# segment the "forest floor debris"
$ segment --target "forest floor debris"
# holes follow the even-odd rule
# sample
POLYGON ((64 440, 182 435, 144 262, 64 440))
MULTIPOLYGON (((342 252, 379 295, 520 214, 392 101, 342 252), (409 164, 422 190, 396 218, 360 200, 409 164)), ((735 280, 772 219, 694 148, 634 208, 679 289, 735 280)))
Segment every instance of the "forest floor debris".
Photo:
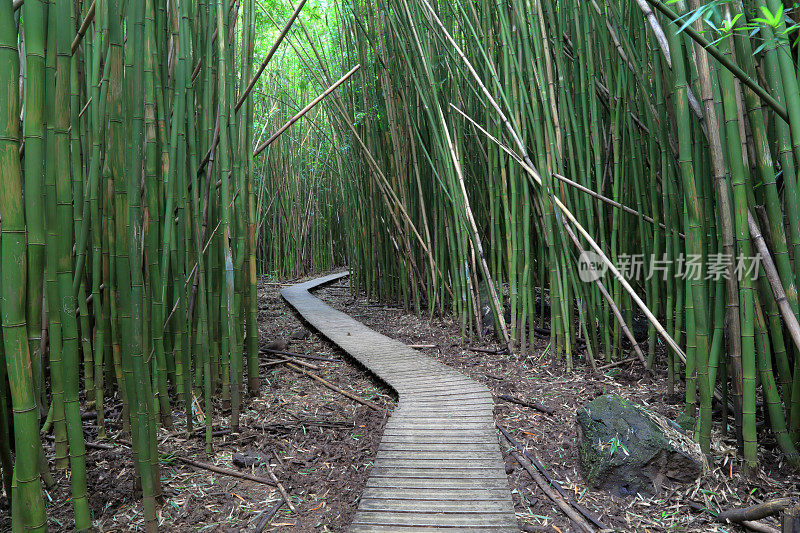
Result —
MULTIPOLYGON (((240 433, 232 435, 219 402, 213 414, 214 456, 205 455, 202 430, 186 439, 179 407, 173 405, 176 429, 159 433, 164 500, 159 510, 160 530, 174 532, 242 532, 269 531, 336 533, 347 531, 370 470, 388 413, 394 405, 395 394, 312 330, 305 335, 304 325, 278 295, 283 284, 259 279, 259 323, 261 347, 288 339, 284 349, 261 354, 261 397, 245 400, 240 433), (298 511, 291 512, 277 487, 193 468, 176 459, 182 457, 271 479, 262 460, 240 466, 243 458, 264 458, 298 511), (307 356, 321 369, 315 373, 340 388, 382 408, 379 412, 349 398, 282 364, 263 364, 282 352, 307 356)), ((762 448, 763 474, 753 481, 741 480, 736 469, 735 442, 715 431, 713 469, 693 485, 668 487, 656 497, 621 497, 587 489, 578 466, 574 412, 585 402, 612 392, 675 420, 682 410, 681 396, 666 397, 664 372, 646 376, 637 360, 621 362, 597 375, 582 368, 567 374, 561 365, 548 363, 546 338, 528 347, 529 358, 521 360, 507 354, 496 343, 477 346, 462 339, 458 322, 449 318, 418 317, 396 305, 379 304, 349 293, 346 280, 316 291, 317 296, 379 332, 409 344, 487 385, 496 397, 495 418, 526 450, 534 450, 538 460, 574 501, 617 531, 744 531, 740 525, 718 523, 714 517, 720 510, 745 507, 796 493, 798 478, 767 449, 777 449, 772 442, 762 448), (546 407, 548 414, 506 398, 546 407)), ((114 449, 89 449, 87 459, 90 503, 98 532, 143 531, 141 501, 132 498, 134 473, 128 449, 111 441, 102 442, 114 449)), ((513 458, 510 447, 503 449, 519 524, 524 531, 571 531, 572 524, 513 458)), ((72 531, 72 512, 64 472, 54 472, 58 486, 49 492, 50 531, 72 531)), ((118 399, 108 398, 106 416, 110 436, 120 433, 118 399)), ((96 442, 95 421, 89 416, 84 422, 87 442, 96 442)), ((0 503, 0 531, 8 530, 8 510, 0 503)), ((780 528, 773 518, 765 518, 763 523, 780 528)))
MULTIPOLYGON (((186 439, 181 406, 173 405, 175 429, 158 431, 164 501, 159 509, 159 529, 170 533, 199 532, 344 532, 352 519, 377 450, 385 421, 394 405, 394 393, 353 363, 344 360, 342 352, 313 332, 303 333, 304 325, 278 295, 282 285, 259 279, 259 326, 261 347, 278 340, 288 339, 287 348, 296 356, 306 355, 319 368, 314 374, 379 409, 367 407, 282 364, 263 365, 273 354, 261 353, 261 397, 245 399, 239 434, 230 433, 228 413, 215 401, 213 418, 214 456, 206 455, 202 428, 186 439), (181 458, 241 472, 273 482, 270 469, 298 511, 294 514, 285 503, 277 487, 197 468, 183 462, 181 458), (265 461, 256 461, 249 467, 240 467, 242 457, 263 457, 265 461)), ((97 442, 95 421, 84 420, 86 440, 104 445, 87 450, 89 499, 97 531, 102 533, 144 531, 141 501, 133 496, 134 471, 129 448, 112 440, 121 430, 116 398, 107 398, 107 429, 111 440, 97 442)), ((64 472, 54 471, 57 486, 46 494, 51 500, 48 510, 50 532, 73 532, 72 511, 64 472)), ((10 531, 10 513, 4 502, 0 504, 0 531, 10 531)))
MULTIPOLYGON (((520 443, 535 454, 550 474, 575 501, 615 530, 624 532, 667 531, 739 532, 746 531, 736 524, 721 524, 714 519, 719 510, 750 505, 796 493, 800 478, 782 462, 773 439, 767 431, 760 431, 762 474, 754 480, 744 480, 739 476, 734 439, 721 435, 719 426, 714 428, 713 443, 714 463, 710 471, 695 484, 668 486, 656 497, 618 497, 602 491, 588 490, 580 470, 576 434, 576 412, 581 405, 603 394, 615 394, 644 406, 673 420, 677 420, 683 408, 683 390, 677 386, 675 396, 667 397, 665 369, 658 369, 654 375, 648 375, 633 354, 624 354, 622 358, 630 360, 596 374, 582 366, 568 374, 562 364, 550 364, 548 338, 539 338, 528 347, 528 358, 522 359, 503 353, 502 345, 487 342, 482 346, 461 337, 460 322, 448 317, 431 319, 407 312, 400 306, 383 304, 378 306, 361 296, 348 294, 339 288, 349 283, 345 280, 316 291, 316 295, 334 307, 355 317, 370 328, 410 345, 437 345, 420 351, 458 370, 489 387, 495 396, 495 419, 520 443), (503 400, 502 395, 544 405, 551 414, 503 400)), ((573 530, 570 522, 512 457, 509 449, 504 449, 506 464, 514 467, 509 479, 521 529, 564 532, 573 530)), ((765 519, 765 523, 781 528, 776 520, 765 519)))

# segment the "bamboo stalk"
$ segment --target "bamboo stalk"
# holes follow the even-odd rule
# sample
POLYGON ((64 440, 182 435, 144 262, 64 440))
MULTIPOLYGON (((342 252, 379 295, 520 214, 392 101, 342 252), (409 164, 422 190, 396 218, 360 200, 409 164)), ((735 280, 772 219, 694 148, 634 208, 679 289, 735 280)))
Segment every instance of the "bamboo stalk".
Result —
POLYGON ((261 154, 266 148, 286 131, 289 127, 306 114, 321 101, 334 91, 360 68, 360 65, 356 65, 336 82, 313 100, 289 120, 262 144, 254 150, 253 155, 255 157, 261 154))

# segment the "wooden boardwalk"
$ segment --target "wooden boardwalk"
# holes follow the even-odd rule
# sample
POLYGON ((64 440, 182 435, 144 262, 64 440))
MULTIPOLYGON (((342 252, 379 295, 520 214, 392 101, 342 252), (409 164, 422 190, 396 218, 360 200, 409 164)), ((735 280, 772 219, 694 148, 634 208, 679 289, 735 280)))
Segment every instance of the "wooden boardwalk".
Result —
POLYGON ((314 328, 369 369, 399 393, 399 402, 386 425, 375 462, 350 530, 351 533, 459 531, 519 532, 493 417, 493 399, 487 387, 397 341, 375 332, 349 316, 331 308, 309 293, 309 289, 345 277, 347 272, 316 279, 284 289, 281 294, 314 328))

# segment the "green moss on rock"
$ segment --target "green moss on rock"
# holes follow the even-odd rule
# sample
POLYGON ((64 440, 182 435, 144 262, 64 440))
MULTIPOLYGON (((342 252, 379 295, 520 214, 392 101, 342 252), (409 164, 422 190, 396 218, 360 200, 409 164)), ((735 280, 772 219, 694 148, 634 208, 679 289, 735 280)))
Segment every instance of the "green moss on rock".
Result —
POLYGON ((621 495, 628 495, 637 493, 650 494, 658 492, 665 481, 688 482, 698 478, 707 467, 705 459, 698 446, 671 421, 617 395, 603 395, 585 405, 577 412, 579 458, 587 482, 593 488, 603 489, 621 495))

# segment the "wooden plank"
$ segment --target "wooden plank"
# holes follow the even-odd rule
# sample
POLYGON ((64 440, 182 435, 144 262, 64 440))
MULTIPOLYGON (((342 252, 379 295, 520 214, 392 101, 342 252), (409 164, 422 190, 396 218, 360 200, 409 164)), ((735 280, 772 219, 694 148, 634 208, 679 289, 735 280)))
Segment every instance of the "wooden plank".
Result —
POLYGON ((479 481, 490 479, 499 479, 507 481, 507 477, 504 471, 493 465, 491 466, 476 466, 470 469, 460 468, 447 469, 419 468, 395 466, 389 467, 384 467, 374 466, 370 472, 370 477, 397 477, 427 479, 456 480, 464 480, 475 479, 479 481))
MULTIPOLYGON (((436 375, 431 378, 430 382, 438 382, 445 383, 455 381, 461 382, 478 383, 461 373, 454 370, 453 369, 442 364, 436 363, 440 370, 436 375)), ((428 356, 420 356, 424 358, 428 356)))
MULTIPOLYGON (((379 451, 377 456, 376 461, 392 459, 417 459, 445 461, 453 458, 453 453, 447 451, 413 450, 390 450, 388 451, 379 451)), ((459 459, 474 461, 492 460, 503 457, 498 451, 465 451, 459 450, 458 455, 459 459)))
POLYGON ((380 477, 369 477, 366 486, 367 488, 398 488, 431 489, 438 488, 451 490, 460 489, 465 489, 508 490, 508 483, 507 479, 488 478, 486 479, 434 479, 428 478, 380 477))
POLYGON ((461 401, 471 399, 483 399, 493 404, 493 399, 491 394, 488 390, 480 389, 465 390, 458 388, 443 388, 445 389, 426 391, 414 391, 413 393, 415 402, 429 400, 427 399, 446 400, 451 399, 461 401))
POLYGON ((487 413, 485 409, 479 410, 450 411, 446 410, 414 410, 408 409, 406 410, 395 410, 391 417, 399 420, 411 419, 423 421, 430 420, 440 422, 446 422, 455 418, 459 421, 478 420, 486 421, 487 413))
POLYGON ((404 424, 398 423, 388 425, 384 429, 384 435, 397 435, 402 434, 425 435, 459 435, 479 437, 490 436, 495 435, 495 429, 493 425, 484 422, 479 425, 475 425, 461 424, 457 427, 443 427, 439 424, 423 424, 416 421, 404 424))
POLYGON ((500 449, 497 442, 472 442, 471 444, 460 447, 456 450, 449 444, 442 444, 434 442, 412 444, 400 442, 391 442, 382 440, 378 448, 378 453, 382 450, 389 451, 443 451, 451 454, 455 451, 459 453, 481 452, 497 450, 500 454, 500 449))
POLYGON ((511 501, 501 500, 474 500, 470 501, 448 500, 418 500, 386 499, 375 499, 363 496, 359 504, 359 509, 365 511, 371 511, 413 513, 441 513, 445 514, 452 513, 466 514, 502 513, 513 512, 513 507, 511 501))
POLYGON ((478 404, 465 404, 459 407, 453 407, 449 405, 440 406, 416 405, 410 402, 395 410, 393 416, 412 416, 417 413, 421 416, 436 413, 443 416, 473 415, 478 412, 482 416, 487 416, 491 418, 494 410, 492 405, 488 405, 485 401, 478 404))
POLYGON ((516 518, 512 523, 508 512, 486 513, 481 512, 458 514, 454 513, 445 515, 441 513, 432 512, 428 513, 388 513, 377 511, 358 511, 352 525, 386 525, 443 527, 450 526, 510 526, 516 523, 516 518))
POLYGON ((361 498, 404 500, 461 501, 508 501, 508 491, 504 489, 446 488, 393 488, 367 487, 361 498))
POLYGON ((452 400, 445 400, 441 401, 411 401, 404 403, 404 407, 415 410, 422 411, 440 411, 444 410, 448 412, 453 412, 483 409, 489 417, 493 417, 494 408, 493 404, 489 404, 484 400, 477 400, 465 401, 460 403, 452 400))
POLYGON ((396 424, 384 428, 384 436, 391 437, 395 437, 404 435, 417 438, 440 438, 461 437, 482 440, 497 441, 497 434, 494 428, 489 426, 470 426, 464 425, 458 428, 452 427, 438 427, 422 425, 416 426, 409 424, 396 424))
MULTIPOLYGON (((348 531, 351 533, 443 533, 443 529, 439 527, 413 526, 403 526, 393 525, 389 526, 381 525, 365 525, 353 524, 348 531)), ((519 528, 515 525, 513 526, 475 526, 447 527, 446 533, 473 533, 480 532, 503 533, 519 533, 519 528)))
POLYGON ((451 421, 446 418, 438 417, 429 417, 399 418, 392 420, 387 423, 386 428, 439 428, 449 423, 465 429, 489 429, 493 430, 494 426, 491 422, 487 422, 485 418, 471 416, 473 417, 461 417, 454 421, 451 421))
POLYGON ((452 392, 456 390, 462 392, 472 392, 479 391, 489 393, 488 389, 477 383, 470 383, 454 382, 452 383, 445 383, 423 384, 417 383, 409 385, 408 388, 409 392, 416 394, 421 394, 444 391, 452 392))
POLYGON ((477 383, 474 383, 470 385, 462 385, 452 386, 447 383, 438 383, 435 385, 425 386, 423 387, 419 385, 411 385, 408 387, 408 391, 421 396, 429 394, 445 393, 452 394, 470 394, 475 392, 479 392, 487 395, 491 397, 492 393, 485 387, 477 383))
POLYGON ((399 469, 428 470, 432 472, 445 471, 449 473, 460 474, 467 476, 474 475, 476 470, 497 469, 503 469, 504 465, 501 457, 485 458, 476 462, 474 458, 464 459, 443 459, 437 458, 431 459, 408 457, 394 457, 390 458, 385 457, 381 458, 376 458, 373 469, 399 469))

